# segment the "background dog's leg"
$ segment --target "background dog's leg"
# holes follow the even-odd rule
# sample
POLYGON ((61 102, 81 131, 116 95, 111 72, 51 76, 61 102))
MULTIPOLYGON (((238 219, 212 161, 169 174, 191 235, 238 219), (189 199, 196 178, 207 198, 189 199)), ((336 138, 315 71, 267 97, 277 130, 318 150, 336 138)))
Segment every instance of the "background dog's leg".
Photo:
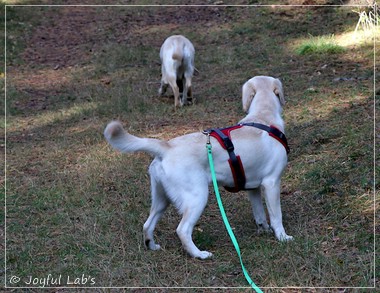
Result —
POLYGON ((143 227, 144 243, 146 247, 152 250, 156 250, 160 249, 160 245, 155 243, 154 238, 154 230, 157 223, 162 216, 169 204, 169 202, 166 197, 165 192, 163 188, 160 183, 155 180, 154 176, 151 176, 152 199, 152 203, 149 217, 148 218, 143 227))
POLYGON ((181 221, 176 230, 179 237, 185 250, 193 257, 197 258, 204 259, 211 257, 212 253, 205 251, 200 251, 194 243, 192 239, 192 235, 193 229, 204 209, 206 205, 208 196, 207 194, 203 195, 197 194, 195 197, 193 193, 183 197, 189 199, 188 202, 183 202, 183 216, 181 221))
POLYGON ((186 84, 185 86, 185 83, 186 81, 183 75, 181 79, 177 79, 177 86, 179 87, 179 91, 180 99, 179 97, 180 105, 181 106, 187 105, 186 84))
POLYGON ((170 76, 169 78, 168 76, 168 82, 171 87, 173 91, 175 102, 175 107, 178 107, 180 105, 179 96, 180 95, 179 88, 177 85, 176 79, 175 75, 174 77, 170 76))
POLYGON ((158 92, 160 96, 164 95, 167 90, 168 86, 168 84, 163 81, 161 81, 161 84, 158 92))
POLYGON ((192 81, 192 76, 190 76, 185 73, 184 84, 184 98, 183 96, 184 103, 190 103, 194 104, 192 93, 192 87, 191 89, 192 81))
POLYGON ((282 221, 282 216, 280 198, 280 181, 268 180, 263 182, 264 190, 266 201, 267 209, 269 214, 270 220, 270 225, 274 232, 277 239, 281 241, 286 241, 294 239, 292 236, 287 235, 284 229, 282 221))
POLYGON ((263 204, 261 196, 261 192, 259 188, 251 190, 249 190, 248 193, 250 201, 252 206, 252 210, 256 224, 258 228, 258 232, 269 232, 271 231, 270 227, 267 222, 266 215, 263 204))

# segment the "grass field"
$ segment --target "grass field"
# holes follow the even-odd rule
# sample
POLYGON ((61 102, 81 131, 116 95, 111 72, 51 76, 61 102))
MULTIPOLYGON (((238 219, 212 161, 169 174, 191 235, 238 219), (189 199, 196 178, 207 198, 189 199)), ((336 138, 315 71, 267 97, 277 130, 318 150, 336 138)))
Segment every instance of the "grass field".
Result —
MULTIPOLYGON (((316 291, 327 291, 323 287, 340 287, 329 290, 370 291, 379 276, 375 271, 374 242, 380 231, 374 217, 378 217, 379 201, 374 201, 379 183, 373 175, 379 172, 378 158, 374 158, 374 129, 378 139, 379 124, 374 124, 374 114, 379 105, 374 76, 379 54, 374 59, 374 35, 378 44, 379 30, 364 36, 361 28, 354 34, 359 14, 350 6, 281 6, 223 6, 153 7, 7 6, 6 11, 6 74, 0 77, 1 86, 6 89, 6 126, 6 171, 6 208, 5 221, 6 269, 2 278, 7 287, 39 287, 50 274, 51 282, 45 286, 108 287, 196 287, 200 293, 206 288, 242 287, 239 291, 249 291, 236 253, 225 229, 212 190, 208 205, 194 232, 195 244, 214 253, 213 259, 204 261, 190 258, 183 250, 175 231, 180 218, 174 208, 169 209, 157 227, 156 236, 163 249, 155 252, 144 250, 141 228, 149 213, 150 189, 147 171, 151 158, 145 154, 122 155, 109 148, 102 135, 106 123, 117 118, 134 135, 166 139, 207 128, 233 125, 244 116, 241 105, 241 88, 244 82, 255 75, 270 75, 282 79, 287 101, 284 111, 286 132, 291 149, 288 166, 282 180, 282 205, 285 229, 296 240, 285 244, 277 242, 273 235, 257 234, 246 194, 221 191, 226 211, 240 245, 245 265, 255 283, 267 292, 300 292, 302 287, 317 287, 316 291), (195 64, 200 73, 193 80, 193 92, 199 103, 174 111, 173 96, 157 97, 160 78, 159 49, 166 36, 179 33, 187 36, 196 48, 195 64)), ((162 292, 171 290, 155 288, 143 291, 162 292)), ((256 4, 257 1, 240 1, 239 4, 256 4)), ((41 2, 13 1, 28 4, 41 2)), ((53 1, 68 4, 76 1, 53 1)), ((321 0, 314 4, 327 4, 321 0)))

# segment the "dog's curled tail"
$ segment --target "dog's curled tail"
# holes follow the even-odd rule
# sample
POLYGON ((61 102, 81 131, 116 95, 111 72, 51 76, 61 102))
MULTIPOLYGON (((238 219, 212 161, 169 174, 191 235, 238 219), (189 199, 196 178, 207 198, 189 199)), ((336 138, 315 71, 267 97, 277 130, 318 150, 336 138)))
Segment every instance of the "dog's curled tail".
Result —
POLYGON ((107 126, 104 131, 104 135, 106 139, 111 145, 115 149, 123 153, 129 153, 134 152, 141 151, 149 153, 155 157, 162 157, 165 153, 169 146, 168 142, 156 139, 148 138, 142 138, 132 135, 125 131, 121 123, 117 121, 111 121, 107 126))
POLYGON ((172 59, 176 60, 181 62, 183 58, 184 46, 182 47, 179 46, 179 44, 175 44, 174 46, 174 50, 172 55, 172 59))

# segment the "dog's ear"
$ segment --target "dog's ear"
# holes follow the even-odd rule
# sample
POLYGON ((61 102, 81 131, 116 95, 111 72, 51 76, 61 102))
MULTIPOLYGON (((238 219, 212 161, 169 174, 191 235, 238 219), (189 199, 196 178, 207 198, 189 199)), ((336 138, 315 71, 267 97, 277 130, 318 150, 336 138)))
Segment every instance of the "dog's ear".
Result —
POLYGON ((275 86, 274 91, 275 95, 279 98, 280 103, 283 107, 285 104, 285 99, 282 84, 280 80, 279 79, 275 79, 275 86))
POLYGON ((248 111, 253 99, 256 92, 252 82, 248 81, 243 85, 242 92, 242 101, 243 109, 245 112, 249 112, 248 111))

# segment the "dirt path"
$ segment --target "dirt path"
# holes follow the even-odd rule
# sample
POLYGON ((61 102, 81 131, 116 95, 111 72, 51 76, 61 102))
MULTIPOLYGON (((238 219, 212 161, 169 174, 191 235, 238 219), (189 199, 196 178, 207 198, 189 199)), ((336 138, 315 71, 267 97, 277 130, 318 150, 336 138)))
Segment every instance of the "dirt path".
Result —
POLYGON ((87 7, 73 6, 75 7, 39 8, 42 18, 42 22, 27 39, 27 47, 23 55, 24 60, 30 65, 49 66, 56 69, 68 66, 80 65, 89 61, 94 53, 103 45, 108 42, 128 43, 133 42, 143 43, 150 40, 140 38, 139 34, 134 33, 137 29, 143 31, 145 26, 153 26, 165 23, 181 24, 185 23, 190 26, 194 23, 203 23, 210 25, 214 21, 220 21, 222 7, 193 7, 179 10, 175 7, 148 8, 134 7, 87 7), (119 12, 124 9, 124 13, 119 12))

